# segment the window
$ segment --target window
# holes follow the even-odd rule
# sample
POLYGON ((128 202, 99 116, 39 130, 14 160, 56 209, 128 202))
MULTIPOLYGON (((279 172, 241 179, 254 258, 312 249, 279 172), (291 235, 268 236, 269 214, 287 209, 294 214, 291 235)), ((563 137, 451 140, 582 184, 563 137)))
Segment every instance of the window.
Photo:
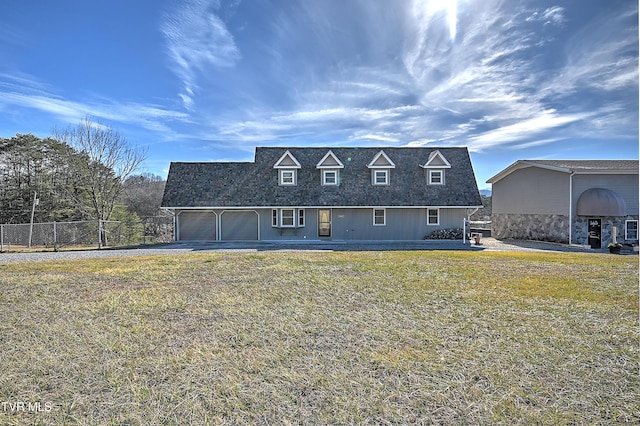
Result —
POLYGON ((295 213, 294 209, 282 209, 281 212, 281 226, 284 227, 293 227, 295 222, 294 219, 295 213))
POLYGON ((322 178, 323 176, 322 183, 324 185, 338 185, 338 171, 336 170, 322 170, 322 178))
POLYGON ((437 209, 428 209, 428 216, 427 225, 439 225, 439 210, 437 209))
POLYGON ((284 209, 272 209, 272 227, 281 228, 288 228, 305 227, 305 213, 304 209, 295 209, 288 208, 284 209))
POLYGON ((387 170, 373 170, 373 184, 376 185, 388 185, 389 183, 389 171, 387 170))
POLYGON ((432 185, 443 185, 444 183, 444 171, 440 170, 430 170, 429 173, 429 184, 432 185))
POLYGON ((628 220, 626 221, 625 222, 625 239, 628 240, 638 240, 638 221, 636 220, 628 220))
POLYGON ((373 225, 376 226, 385 226, 386 224, 386 210, 384 209, 374 209, 373 212, 373 225))
POLYGON ((279 185, 285 186, 288 185, 296 185, 296 172, 295 168, 294 170, 281 169, 279 175, 280 179, 279 180, 279 185))

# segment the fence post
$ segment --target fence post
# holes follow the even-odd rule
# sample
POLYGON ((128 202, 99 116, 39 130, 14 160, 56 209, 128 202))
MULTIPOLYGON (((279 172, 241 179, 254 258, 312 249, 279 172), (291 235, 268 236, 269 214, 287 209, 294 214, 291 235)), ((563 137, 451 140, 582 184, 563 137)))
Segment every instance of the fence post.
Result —
POLYGON ((465 217, 463 220, 463 245, 466 244, 466 232, 468 220, 465 217))
POLYGON ((55 220, 53 223, 53 245, 54 251, 57 251, 57 228, 55 220))
POLYGON ((98 249, 101 249, 102 247, 102 222, 99 218, 98 220, 98 249))
POLYGON ((4 225, 0 225, 0 252, 4 251, 4 225))

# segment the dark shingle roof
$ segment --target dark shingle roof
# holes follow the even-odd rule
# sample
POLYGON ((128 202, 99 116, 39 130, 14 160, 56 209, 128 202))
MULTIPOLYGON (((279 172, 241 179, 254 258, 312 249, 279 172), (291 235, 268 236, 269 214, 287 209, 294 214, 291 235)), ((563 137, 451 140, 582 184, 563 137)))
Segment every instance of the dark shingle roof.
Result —
POLYGON ((481 201, 467 148, 283 148, 256 148, 255 161, 238 163, 187 163, 177 162, 171 163, 162 204, 163 207, 241 207, 304 206, 481 206, 481 201), (439 150, 452 166, 445 173, 445 185, 426 185, 426 171, 419 165, 424 165, 434 150, 439 150), (340 186, 321 186, 321 171, 315 167, 330 149, 345 166, 340 171, 340 186), (287 150, 300 162, 301 167, 297 172, 297 186, 278 186, 278 171, 272 167, 287 150), (367 166, 382 149, 397 166, 390 172, 390 184, 386 186, 374 186, 371 182, 371 171, 367 166))

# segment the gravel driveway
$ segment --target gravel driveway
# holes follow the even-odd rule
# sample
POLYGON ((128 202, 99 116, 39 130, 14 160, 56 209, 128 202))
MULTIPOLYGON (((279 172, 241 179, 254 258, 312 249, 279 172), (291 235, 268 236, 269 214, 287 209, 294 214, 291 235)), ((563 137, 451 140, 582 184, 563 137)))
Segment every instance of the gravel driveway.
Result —
POLYGON ((529 241, 519 241, 513 240, 501 241, 491 238, 483 238, 481 245, 469 244, 464 244, 459 240, 450 241, 444 240, 389 242, 241 242, 234 243, 224 242, 178 242, 169 244, 145 246, 137 248, 49 252, 40 252, 22 253, 18 252, 0 253, 0 263, 9 262, 63 260, 69 259, 100 258, 127 256, 147 256, 152 255, 218 252, 297 251, 301 250, 314 251, 380 251, 413 250, 500 251, 541 251, 602 253, 604 250, 592 250, 587 248, 553 243, 529 241))

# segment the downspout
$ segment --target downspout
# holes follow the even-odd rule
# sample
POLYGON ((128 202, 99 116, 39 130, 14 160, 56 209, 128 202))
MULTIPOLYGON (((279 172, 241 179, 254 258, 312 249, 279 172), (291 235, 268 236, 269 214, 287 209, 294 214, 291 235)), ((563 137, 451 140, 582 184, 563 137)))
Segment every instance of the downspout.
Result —
POLYGON ((572 243, 572 224, 573 226, 572 219, 572 187, 573 187, 572 183, 572 179, 576 172, 575 171, 571 171, 571 173, 569 177, 569 182, 570 186, 569 191, 569 240, 568 242, 570 246, 572 243))

